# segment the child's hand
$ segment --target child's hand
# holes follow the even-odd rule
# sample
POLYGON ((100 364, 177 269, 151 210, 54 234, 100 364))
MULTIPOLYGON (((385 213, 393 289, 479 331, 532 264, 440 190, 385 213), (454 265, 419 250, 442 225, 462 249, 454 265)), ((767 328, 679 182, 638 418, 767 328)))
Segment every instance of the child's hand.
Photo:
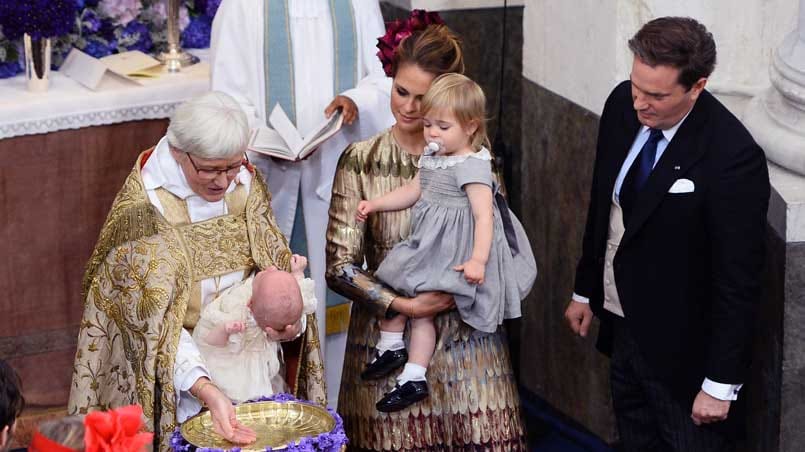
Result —
POLYGON ((291 269, 291 273, 296 274, 303 273, 306 267, 308 262, 306 257, 300 255, 294 254, 291 258, 290 265, 291 269))
POLYGON ((462 264, 458 265, 453 268, 456 271, 462 271, 467 282, 471 284, 483 284, 485 272, 485 265, 475 260, 471 259, 462 264))
POLYGON ((227 334, 233 334, 242 332, 245 330, 245 326, 244 322, 236 321, 232 322, 227 322, 225 325, 225 330, 227 334))
POLYGON ((363 200, 359 203, 356 215, 356 220, 359 222, 365 222, 369 215, 374 209, 371 201, 363 200))

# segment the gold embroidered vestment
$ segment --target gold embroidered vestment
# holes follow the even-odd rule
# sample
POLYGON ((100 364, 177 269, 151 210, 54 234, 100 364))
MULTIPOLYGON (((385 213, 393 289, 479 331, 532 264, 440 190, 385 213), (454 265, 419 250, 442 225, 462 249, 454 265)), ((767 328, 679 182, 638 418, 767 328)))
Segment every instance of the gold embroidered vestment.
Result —
MULTIPOLYGON (((68 409, 72 415, 137 403, 143 407, 148 429, 157 433, 161 450, 169 449, 169 438, 176 426, 176 390, 173 385, 175 360, 181 329, 194 327, 200 306, 200 282, 205 279, 241 270, 245 273, 272 265, 288 270, 290 254, 286 241, 276 224, 270 206, 270 195, 259 173, 255 172, 249 194, 241 186, 226 197, 229 214, 190 224, 189 217, 181 215, 184 202, 166 192, 158 193, 165 212, 164 216, 150 203, 141 180, 140 169, 149 154, 147 150, 140 157, 115 199, 88 264, 82 285, 84 312, 80 327, 68 409)), ((307 330, 300 344, 298 366, 290 374, 296 378, 289 382, 297 396, 325 404, 324 376, 315 316, 307 318, 307 330)))

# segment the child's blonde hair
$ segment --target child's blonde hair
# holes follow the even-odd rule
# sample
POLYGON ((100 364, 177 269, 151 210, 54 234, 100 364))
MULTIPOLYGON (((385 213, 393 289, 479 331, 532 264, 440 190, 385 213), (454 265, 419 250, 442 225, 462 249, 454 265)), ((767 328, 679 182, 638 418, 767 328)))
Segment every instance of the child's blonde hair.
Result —
POLYGON ((449 111, 456 117, 462 127, 467 128, 473 120, 477 123, 477 129, 471 136, 471 144, 474 151, 478 151, 481 146, 491 147, 487 136, 486 119, 486 98, 482 89, 478 84, 466 76, 456 73, 448 73, 435 78, 422 100, 421 111, 423 115, 435 109, 449 111))

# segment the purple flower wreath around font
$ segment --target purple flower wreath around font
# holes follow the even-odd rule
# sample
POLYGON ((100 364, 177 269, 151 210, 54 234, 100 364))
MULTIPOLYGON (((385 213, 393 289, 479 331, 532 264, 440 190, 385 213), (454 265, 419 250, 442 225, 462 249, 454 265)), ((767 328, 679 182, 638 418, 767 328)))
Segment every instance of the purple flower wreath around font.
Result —
MULTIPOLYGON (((343 420, 334 410, 327 408, 328 412, 332 415, 335 421, 335 427, 329 432, 322 433, 313 437, 306 437, 299 440, 299 442, 289 444, 282 450, 288 452, 338 452, 348 441, 343 425, 343 420)), ((186 441, 180 431, 178 426, 171 437, 170 444, 173 452, 224 452, 226 450, 210 448, 197 448, 186 441)), ((249 400, 248 402, 272 401, 282 403, 291 401, 316 406, 314 403, 298 399, 288 393, 281 393, 270 396, 249 400)), ((228 452, 240 452, 240 448, 231 448, 228 452)), ((273 448, 267 447, 264 452, 272 452, 273 448)))

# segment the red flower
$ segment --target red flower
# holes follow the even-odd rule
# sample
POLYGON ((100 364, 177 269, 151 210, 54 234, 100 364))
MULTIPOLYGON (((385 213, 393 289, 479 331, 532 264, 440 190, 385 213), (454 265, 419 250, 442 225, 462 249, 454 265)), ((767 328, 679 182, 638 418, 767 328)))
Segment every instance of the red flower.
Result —
POLYGON ((143 432, 142 409, 137 405, 132 405, 105 412, 99 411, 92 412, 85 417, 85 452, 139 452, 152 441, 153 433, 143 432))
POLYGON ((429 12, 420 9, 418 10, 413 10, 405 21, 397 20, 388 23, 385 35, 379 38, 377 46, 379 50, 377 55, 381 62, 385 73, 390 77, 392 76, 392 69, 395 52, 400 43, 416 31, 423 30, 428 26, 434 24, 445 24, 437 12, 429 12))

